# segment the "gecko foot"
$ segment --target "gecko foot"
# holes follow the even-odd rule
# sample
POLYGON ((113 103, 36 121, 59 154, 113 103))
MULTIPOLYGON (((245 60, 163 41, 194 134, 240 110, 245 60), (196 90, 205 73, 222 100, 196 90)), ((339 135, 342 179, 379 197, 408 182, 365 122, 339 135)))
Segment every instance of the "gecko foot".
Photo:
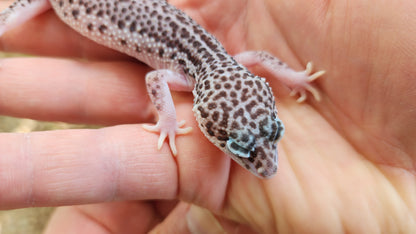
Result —
POLYGON ((171 125, 164 125, 164 127, 162 127, 160 121, 155 125, 143 125, 143 127, 146 131, 160 133, 160 135, 158 141, 158 150, 160 150, 167 136, 169 139, 169 144, 173 155, 175 156, 177 155, 177 151, 175 143, 175 136, 178 135, 182 135, 190 133, 192 131, 192 127, 181 128, 185 125, 186 122, 184 120, 177 123, 172 127, 165 127, 168 126, 173 126, 171 125))
POLYGON ((306 91, 309 91, 314 97, 317 101, 321 100, 318 90, 310 84, 312 82, 318 78, 325 74, 325 71, 317 71, 319 72, 312 73, 313 67, 312 62, 308 62, 308 63, 305 70, 300 72, 296 72, 296 76, 299 76, 294 79, 293 80, 290 85, 289 85, 292 90, 290 94, 290 96, 294 96, 298 94, 301 96, 297 99, 298 104, 306 100, 306 91))

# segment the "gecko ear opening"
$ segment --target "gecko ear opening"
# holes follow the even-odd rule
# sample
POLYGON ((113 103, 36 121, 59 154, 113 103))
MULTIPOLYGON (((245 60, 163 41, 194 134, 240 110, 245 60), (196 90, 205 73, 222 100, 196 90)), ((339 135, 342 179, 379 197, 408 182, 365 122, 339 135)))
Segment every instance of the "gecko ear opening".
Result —
POLYGON ((226 148, 234 155, 238 156, 239 157, 245 158, 249 158, 251 150, 247 149, 243 147, 237 143, 236 144, 235 140, 230 138, 227 142, 226 144, 226 148))

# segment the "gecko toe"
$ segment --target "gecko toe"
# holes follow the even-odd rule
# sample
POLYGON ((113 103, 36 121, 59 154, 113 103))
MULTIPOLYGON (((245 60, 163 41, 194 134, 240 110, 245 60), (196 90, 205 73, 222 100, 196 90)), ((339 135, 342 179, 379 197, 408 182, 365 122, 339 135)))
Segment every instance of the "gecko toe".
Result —
POLYGON ((182 127, 185 123, 185 121, 181 121, 177 123, 172 125, 169 124, 167 125, 158 122, 156 125, 143 125, 143 129, 147 130, 146 131, 158 133, 160 134, 157 144, 157 148, 159 151, 162 147, 167 137, 169 139, 169 143, 172 154, 175 156, 177 155, 177 151, 175 143, 175 139, 176 135, 182 135, 190 133, 192 131, 192 127, 190 127, 182 128, 182 127), (161 126, 165 126, 165 127, 161 127, 161 126))
POLYGON ((170 134, 169 137, 169 143, 172 154, 175 156, 177 155, 177 152, 175 140, 175 134, 170 134))
POLYGON ((305 101, 306 99, 306 92, 303 90, 299 90, 298 92, 300 93, 300 97, 296 100, 298 103, 301 103, 305 101))
POLYGON ((150 125, 146 124, 142 126, 143 128, 144 129, 149 132, 159 132, 160 130, 157 125, 150 125))
POLYGON ((320 77, 326 73, 326 71, 322 71, 324 70, 316 72, 308 77, 308 81, 311 82, 315 80, 320 77))
POLYGON ((310 85, 305 88, 314 96, 315 100, 319 102, 321 99, 320 95, 317 89, 312 86, 310 86, 310 85))
POLYGON ((178 128, 176 132, 176 134, 180 135, 184 135, 189 133, 192 132, 192 127, 187 127, 185 128, 178 128))
POLYGON ((165 140, 167 136, 167 133, 163 131, 164 132, 161 132, 158 140, 158 144, 157 147, 159 151, 162 147, 163 143, 165 140))
POLYGON ((186 121, 184 120, 182 120, 177 123, 178 127, 179 128, 183 127, 186 123, 186 121))

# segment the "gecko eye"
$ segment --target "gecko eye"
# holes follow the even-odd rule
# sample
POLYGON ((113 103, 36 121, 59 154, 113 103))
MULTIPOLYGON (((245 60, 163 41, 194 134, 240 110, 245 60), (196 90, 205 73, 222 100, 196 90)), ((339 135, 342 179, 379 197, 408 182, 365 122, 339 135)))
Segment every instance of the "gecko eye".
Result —
POLYGON ((237 157, 248 158, 250 157, 250 151, 252 150, 247 149, 240 145, 232 139, 231 138, 227 141, 226 145, 227 149, 233 154, 239 156, 237 157))
POLYGON ((277 125, 273 126, 273 130, 274 130, 272 134, 273 138, 273 142, 278 142, 280 140, 284 133, 284 126, 280 120, 279 119, 275 119, 275 124, 277 125))

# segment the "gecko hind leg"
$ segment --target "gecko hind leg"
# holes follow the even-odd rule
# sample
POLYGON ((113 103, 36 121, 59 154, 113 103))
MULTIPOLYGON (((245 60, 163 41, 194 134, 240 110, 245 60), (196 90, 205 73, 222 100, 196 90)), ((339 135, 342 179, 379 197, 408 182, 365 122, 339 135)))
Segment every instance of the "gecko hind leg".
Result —
POLYGON ((177 122, 175 109, 169 87, 174 90, 185 91, 190 91, 193 87, 193 83, 189 83, 186 78, 182 75, 166 69, 162 69, 150 72, 146 76, 146 80, 147 90, 153 104, 155 106, 159 116, 159 119, 156 125, 143 125, 143 128, 147 131, 160 133, 157 147, 160 150, 166 138, 168 138, 171 151, 174 156, 178 155, 175 142, 175 136, 180 135, 187 134, 192 131, 191 127, 183 128, 185 121, 177 122))

